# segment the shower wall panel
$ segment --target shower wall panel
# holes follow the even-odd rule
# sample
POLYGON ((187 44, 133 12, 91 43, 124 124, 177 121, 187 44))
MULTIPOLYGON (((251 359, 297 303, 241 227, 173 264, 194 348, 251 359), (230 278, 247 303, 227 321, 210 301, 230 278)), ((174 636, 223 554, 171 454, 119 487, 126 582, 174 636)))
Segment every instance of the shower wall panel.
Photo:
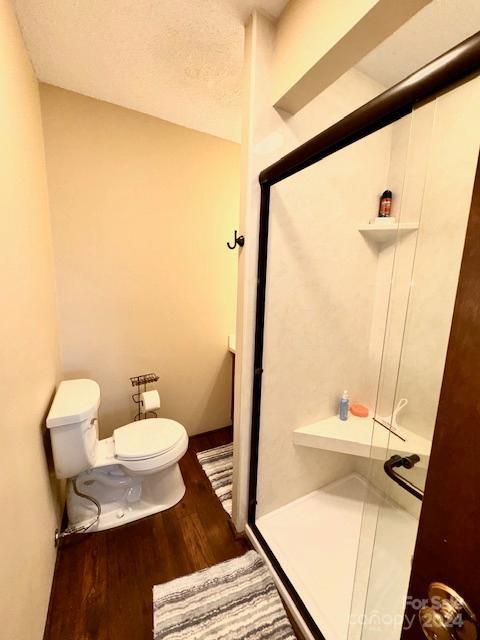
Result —
POLYGON ((352 456, 295 446, 293 442, 293 429, 336 414, 342 389, 348 388, 352 396, 373 407, 376 389, 375 379, 366 374, 372 370, 371 332, 377 282, 378 250, 359 233, 358 227, 376 216, 379 195, 385 188, 390 161, 391 131, 389 126, 271 188, 269 251, 266 300, 264 357, 257 504, 258 517, 351 472, 354 462, 352 456))

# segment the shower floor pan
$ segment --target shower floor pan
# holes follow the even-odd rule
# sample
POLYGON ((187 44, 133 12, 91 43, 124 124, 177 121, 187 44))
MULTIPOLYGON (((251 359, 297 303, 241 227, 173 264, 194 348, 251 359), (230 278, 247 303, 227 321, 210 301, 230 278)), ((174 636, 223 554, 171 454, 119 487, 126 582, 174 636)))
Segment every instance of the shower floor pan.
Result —
POLYGON ((360 474, 351 474, 257 519, 257 526, 327 640, 399 640, 403 619, 403 614, 418 523, 416 519, 377 491, 360 474), (362 614, 366 615, 362 632, 362 614))

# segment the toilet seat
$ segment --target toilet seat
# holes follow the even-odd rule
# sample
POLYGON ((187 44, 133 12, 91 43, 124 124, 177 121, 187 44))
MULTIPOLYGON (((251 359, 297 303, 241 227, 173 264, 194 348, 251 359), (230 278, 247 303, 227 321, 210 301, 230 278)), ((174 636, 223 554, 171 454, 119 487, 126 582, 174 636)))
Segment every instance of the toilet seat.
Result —
POLYGON ((166 453, 174 447, 181 439, 185 431, 184 427, 179 423, 173 420, 156 418, 151 418, 127 424, 116 429, 113 434, 115 449, 115 454, 118 459, 127 460, 142 460, 166 453))
POLYGON ((164 467, 172 464, 183 456, 188 446, 188 438, 185 428, 179 423, 173 420, 158 418, 151 418, 127 424, 114 430, 113 438, 115 457, 122 466, 133 471, 147 471, 164 467))

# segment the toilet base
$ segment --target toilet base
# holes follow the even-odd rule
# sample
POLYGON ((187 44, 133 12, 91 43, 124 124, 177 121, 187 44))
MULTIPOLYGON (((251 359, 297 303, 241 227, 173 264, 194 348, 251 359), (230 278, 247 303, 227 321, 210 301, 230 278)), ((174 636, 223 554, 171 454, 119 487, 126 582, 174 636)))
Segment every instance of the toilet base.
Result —
MULTIPOLYGON (((129 476, 117 465, 100 469, 94 469, 81 474, 77 478, 77 486, 79 491, 95 498, 101 504, 101 514, 98 522, 89 528, 87 532, 100 531, 120 526, 139 519, 171 508, 183 498, 186 489, 178 463, 148 476, 129 476)), ((69 482, 67 497, 67 509, 70 527, 87 527, 95 518, 97 514, 96 507, 89 501, 76 495, 73 490, 72 483, 69 482)))

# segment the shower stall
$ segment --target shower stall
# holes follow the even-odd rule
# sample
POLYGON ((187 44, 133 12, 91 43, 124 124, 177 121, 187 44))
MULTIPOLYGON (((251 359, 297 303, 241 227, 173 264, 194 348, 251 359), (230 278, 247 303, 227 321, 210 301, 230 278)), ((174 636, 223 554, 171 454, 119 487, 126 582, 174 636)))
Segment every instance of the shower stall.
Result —
POLYGON ((404 617, 411 565, 429 460, 480 145, 480 78, 469 75, 471 67, 443 58, 396 87, 269 168, 261 176, 262 189, 249 508, 249 532, 265 552, 315 638, 330 640, 398 640, 408 622, 404 617), (338 418, 339 399, 346 388, 351 401, 368 407, 368 417, 338 418), (387 189, 394 193, 390 218, 378 218, 379 197, 387 189))

